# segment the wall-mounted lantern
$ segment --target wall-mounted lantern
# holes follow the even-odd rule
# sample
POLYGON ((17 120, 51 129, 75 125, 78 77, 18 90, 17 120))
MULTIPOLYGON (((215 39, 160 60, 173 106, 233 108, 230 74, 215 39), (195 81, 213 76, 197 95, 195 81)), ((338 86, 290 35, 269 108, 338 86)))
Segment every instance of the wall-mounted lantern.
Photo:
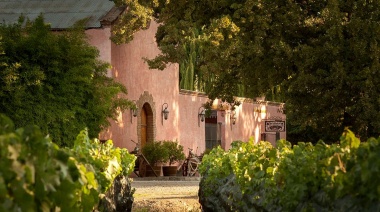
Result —
POLYGON ((135 103, 135 106, 131 108, 130 113, 131 111, 131 124, 132 122, 133 117, 137 117, 137 113, 138 109, 137 104, 135 100, 131 100, 135 103))
POLYGON ((235 111, 231 111, 230 116, 230 120, 233 125, 235 125, 236 121, 236 112, 235 111))
POLYGON ((256 108, 255 106, 254 112, 261 113, 261 106, 257 106, 256 108))
POLYGON ((162 124, 163 126, 163 122, 164 118, 166 121, 168 118, 169 111, 168 108, 168 104, 166 103, 165 102, 162 106, 162 124))
POLYGON ((205 109, 202 105, 198 110, 198 126, 200 126, 200 122, 204 122, 205 118, 205 109))

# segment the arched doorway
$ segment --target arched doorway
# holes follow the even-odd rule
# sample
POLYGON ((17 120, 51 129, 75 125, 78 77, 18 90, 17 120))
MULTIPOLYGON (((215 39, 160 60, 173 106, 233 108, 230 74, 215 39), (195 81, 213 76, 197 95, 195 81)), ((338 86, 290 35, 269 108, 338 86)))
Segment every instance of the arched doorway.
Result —
POLYGON ((141 147, 143 147, 147 142, 151 142, 154 140, 153 121, 153 112, 151 106, 147 103, 145 103, 142 108, 140 116, 141 117, 140 132, 140 137, 141 147))

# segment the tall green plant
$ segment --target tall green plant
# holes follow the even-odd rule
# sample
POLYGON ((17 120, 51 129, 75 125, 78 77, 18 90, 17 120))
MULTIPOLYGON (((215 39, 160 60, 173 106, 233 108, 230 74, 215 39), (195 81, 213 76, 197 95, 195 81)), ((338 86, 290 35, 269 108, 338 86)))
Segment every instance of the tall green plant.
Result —
POLYGON ((199 75, 200 73, 197 68, 197 64, 196 64, 199 60, 200 55, 199 48, 199 44, 197 44, 194 40, 194 38, 199 36, 198 30, 194 30, 193 34, 192 35, 189 39, 187 43, 183 44, 183 46, 184 58, 181 60, 179 69, 180 73, 180 88, 182 89, 203 91, 203 90, 200 86, 201 82, 203 79, 199 75), (196 83, 195 79, 197 78, 199 83, 195 84, 196 83))
POLYGON ((80 23, 68 31, 56 33, 51 31, 49 25, 44 22, 43 17, 39 17, 33 21, 25 21, 22 17, 18 23, 9 25, 0 24, 0 37, 2 37, 2 47, 3 53, 0 58, 0 108, 0 112, 9 116, 14 122, 17 128, 31 124, 39 125, 43 133, 48 134, 61 146, 72 146, 77 134, 81 129, 88 128, 90 137, 96 137, 103 128, 109 126, 109 118, 116 117, 118 110, 122 111, 132 105, 127 99, 118 96, 127 94, 126 88, 121 84, 106 76, 109 65, 98 60, 99 52, 95 47, 89 45, 83 28, 80 23))

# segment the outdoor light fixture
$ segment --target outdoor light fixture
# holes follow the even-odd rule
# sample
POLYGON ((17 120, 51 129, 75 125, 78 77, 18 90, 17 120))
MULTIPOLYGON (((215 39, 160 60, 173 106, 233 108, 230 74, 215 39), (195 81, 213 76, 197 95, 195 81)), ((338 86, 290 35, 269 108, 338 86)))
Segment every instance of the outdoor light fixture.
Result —
POLYGON ((163 126, 163 122, 164 118, 166 121, 168 118, 169 111, 168 108, 168 104, 166 103, 165 102, 162 106, 162 124, 163 126), (166 107, 163 106, 167 105, 166 106, 166 107))
POLYGON ((232 124, 235 125, 236 121, 236 115, 235 117, 236 113, 235 111, 231 111, 230 115, 230 119, 232 124))
POLYGON ((198 126, 200 126, 200 122, 204 122, 205 118, 205 109, 202 105, 198 110, 198 126))
POLYGON ((131 100, 135 103, 135 107, 134 107, 130 110, 131 112, 131 122, 132 124, 132 119, 133 117, 137 117, 137 113, 138 109, 137 104, 135 100, 131 100))

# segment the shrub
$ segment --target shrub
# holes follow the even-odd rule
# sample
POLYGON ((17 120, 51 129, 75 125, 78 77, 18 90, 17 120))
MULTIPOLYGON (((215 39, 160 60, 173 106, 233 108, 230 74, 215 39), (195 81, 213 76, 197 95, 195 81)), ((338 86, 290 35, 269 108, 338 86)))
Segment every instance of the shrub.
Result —
POLYGON ((52 32, 49 24, 45 23, 43 17, 39 16, 32 22, 20 17, 20 22, 13 24, 0 24, 0 38, 2 39, 0 53, 0 100, 0 112, 11 118, 17 128, 32 124, 38 125, 42 133, 51 135, 54 142, 61 146, 71 147, 79 131, 87 127, 91 138, 97 137, 100 131, 110 125, 109 120, 117 118, 118 110, 122 111, 132 106, 132 102, 120 96, 127 93, 125 86, 111 78, 107 77, 108 64, 98 60, 99 51, 87 42, 86 34, 83 27, 77 26, 73 29, 58 33, 52 32))
POLYGON ((185 155, 183 151, 183 146, 178 143, 179 142, 169 141, 163 141, 163 148, 168 152, 167 157, 168 162, 169 160, 169 165, 171 165, 175 162, 178 162, 185 159, 185 155))
POLYGON ((164 163, 168 162, 168 153, 167 149, 163 147, 163 142, 159 141, 155 141, 157 142, 149 142, 145 144, 142 148, 142 152, 150 164, 150 165, 155 166, 157 166, 159 162, 160 163, 164 163))
POLYGON ((342 136, 339 144, 326 145, 322 140, 315 145, 301 142, 292 146, 289 142, 282 140, 278 141, 276 147, 267 142, 261 142, 255 145, 252 140, 248 142, 233 142, 231 150, 225 151, 220 148, 215 148, 208 154, 204 156, 200 169, 200 174, 205 177, 202 180, 202 201, 208 203, 207 201, 217 199, 227 189, 221 189, 222 183, 219 179, 232 180, 232 184, 240 191, 227 198, 235 205, 229 205, 229 210, 240 211, 243 207, 254 208, 260 211, 380 211, 379 189, 380 183, 376 179, 380 171, 380 139, 371 138, 366 142, 361 142, 351 131, 347 130, 342 136))
POLYGON ((15 130, 13 122, 7 117, 0 113, 0 211, 92 211, 97 207, 99 200, 110 186, 117 175, 122 174, 129 174, 133 169, 135 157, 122 149, 114 148, 109 140, 105 145, 101 144, 96 140, 91 141, 88 137, 87 131, 83 131, 76 139, 74 149, 63 148, 59 148, 49 137, 45 136, 37 126, 29 126, 15 130))

